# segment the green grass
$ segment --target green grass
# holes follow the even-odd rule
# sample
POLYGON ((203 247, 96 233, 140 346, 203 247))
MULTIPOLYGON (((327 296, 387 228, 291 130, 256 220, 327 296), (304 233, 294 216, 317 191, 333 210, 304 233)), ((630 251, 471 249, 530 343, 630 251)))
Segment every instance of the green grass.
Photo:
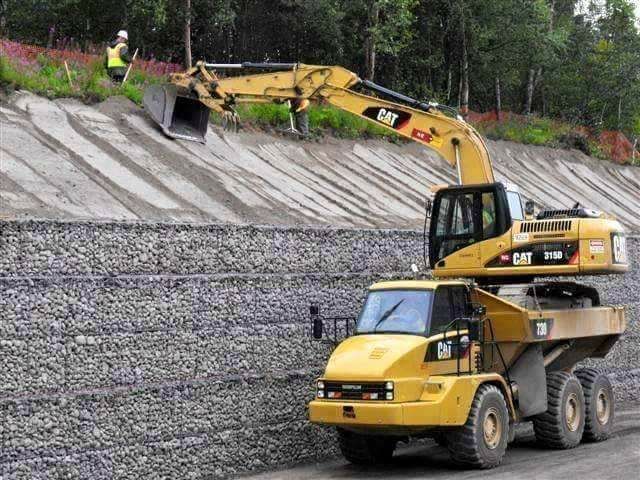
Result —
POLYGON ((15 88, 28 90, 50 97, 54 97, 71 96, 73 92, 65 77, 63 79, 58 76, 56 69, 50 66, 45 66, 40 69, 37 74, 15 68, 9 60, 5 57, 0 56, 0 83, 13 86, 15 88))
POLYGON ((477 129, 486 137, 492 139, 513 141, 518 143, 545 146, 559 147, 563 145, 563 139, 571 130, 571 126, 545 118, 532 117, 525 120, 517 119, 509 119, 499 122, 481 122, 475 125, 477 129))
MULTIPOLYGON (((328 134, 340 138, 385 138, 392 141, 397 141, 400 137, 395 133, 352 114, 331 106, 323 106, 313 105, 309 111, 309 118, 310 130, 316 134, 328 134)), ((247 123, 261 127, 284 128, 290 124, 288 108, 285 104, 244 104, 237 107, 242 123, 247 123)), ((213 113, 215 122, 217 115, 213 113)))
POLYGON ((41 55, 33 62, 17 65, 5 56, 0 56, 0 84, 5 88, 27 90, 52 99, 57 98, 78 98, 88 102, 98 102, 115 95, 124 95, 138 105, 142 104, 143 92, 147 85, 164 81, 164 78, 147 75, 143 72, 133 71, 125 85, 121 86, 112 83, 106 73, 103 62, 97 61, 84 66, 70 65, 70 74, 73 86, 69 82, 64 65, 52 61, 41 55))

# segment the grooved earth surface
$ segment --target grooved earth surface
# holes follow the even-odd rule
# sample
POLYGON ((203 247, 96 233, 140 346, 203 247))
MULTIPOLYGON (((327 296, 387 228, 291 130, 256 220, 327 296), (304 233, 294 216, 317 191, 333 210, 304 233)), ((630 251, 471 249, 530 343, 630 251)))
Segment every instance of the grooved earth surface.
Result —
MULTIPOLYGON (((0 223, 0 442, 0 479, 152 479, 220 478, 328 458, 336 453, 332 431, 308 424, 304 407, 313 394, 313 385, 330 351, 327 345, 309 341, 308 304, 318 303, 325 314, 356 315, 368 285, 379 279, 406 276, 411 263, 421 264, 422 234, 416 231, 206 224, 118 223, 32 221, 0 223)), ((634 237, 628 239, 633 271, 627 275, 580 279, 598 288, 606 304, 627 304, 628 330, 605 360, 590 361, 610 374, 619 400, 639 400, 640 370, 638 311, 640 304, 640 241, 634 237)))
MULTIPOLYGON (((234 223, 305 224, 392 228, 419 228, 424 216, 424 201, 431 185, 456 183, 455 170, 431 151, 415 143, 395 145, 385 141, 349 141, 324 138, 320 141, 297 142, 259 132, 223 133, 217 128, 210 128, 206 145, 167 139, 137 106, 125 99, 114 97, 93 107, 73 100, 50 100, 19 91, 0 103, 0 215, 18 218, 94 219, 227 222, 234 223)), ((561 150, 488 140, 497 179, 518 185, 526 196, 541 206, 566 209, 577 203, 613 214, 631 231, 640 231, 640 168, 594 160, 577 151, 561 150)))

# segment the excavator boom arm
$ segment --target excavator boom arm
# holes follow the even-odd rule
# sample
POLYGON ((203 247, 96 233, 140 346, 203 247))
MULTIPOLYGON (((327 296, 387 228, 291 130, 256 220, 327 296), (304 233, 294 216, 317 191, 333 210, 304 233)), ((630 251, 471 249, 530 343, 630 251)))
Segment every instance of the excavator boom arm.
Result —
MULTIPOLYGON (((423 103, 358 78, 356 74, 339 66, 318 66, 299 64, 209 64, 199 63, 188 72, 172 75, 171 82, 180 97, 191 97, 207 107, 227 116, 233 111, 233 105, 241 103, 260 103, 285 100, 295 98, 304 98, 330 104, 426 146, 440 154, 450 165, 457 169, 460 183, 464 185, 494 183, 494 177, 488 150, 481 136, 468 124, 462 120, 445 115, 436 106, 423 103), (223 78, 218 78, 213 69, 226 69, 263 68, 270 72, 223 78), (399 101, 393 101, 369 95, 352 90, 358 85, 399 101)), ((162 124, 160 117, 166 119, 166 114, 155 119, 162 124)))

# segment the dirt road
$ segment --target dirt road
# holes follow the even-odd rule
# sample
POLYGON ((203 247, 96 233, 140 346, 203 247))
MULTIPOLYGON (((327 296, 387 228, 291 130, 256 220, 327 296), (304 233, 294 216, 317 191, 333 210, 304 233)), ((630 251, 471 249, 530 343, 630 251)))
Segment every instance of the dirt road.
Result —
POLYGON ((400 479, 404 480, 442 478, 453 480, 491 478, 495 480, 508 479, 538 480, 555 479, 582 480, 640 478, 640 404, 628 404, 618 406, 614 436, 604 443, 584 444, 575 449, 563 451, 546 450, 536 445, 531 426, 521 427, 514 443, 510 445, 502 465, 496 469, 483 471, 471 471, 461 470, 452 465, 445 449, 430 442, 424 446, 407 448, 396 453, 391 465, 374 468, 362 468, 353 466, 342 460, 329 462, 249 477, 243 480, 313 480, 336 479, 400 479))

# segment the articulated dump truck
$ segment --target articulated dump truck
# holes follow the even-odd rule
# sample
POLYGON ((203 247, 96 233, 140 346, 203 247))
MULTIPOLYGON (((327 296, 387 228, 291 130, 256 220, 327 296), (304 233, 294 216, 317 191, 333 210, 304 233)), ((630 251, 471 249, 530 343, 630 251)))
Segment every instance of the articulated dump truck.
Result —
MULTIPOLYGON (((608 378, 591 368, 574 369, 575 365, 586 358, 604 358, 626 328, 623 307, 602 307, 595 289, 567 282, 477 288, 475 284, 464 281, 407 280, 379 282, 371 287, 355 327, 355 334, 341 342, 332 353, 323 376, 317 380, 316 397, 309 405, 309 418, 312 423, 337 427, 340 448, 346 460, 358 464, 373 464, 390 460, 398 442, 414 437, 430 437, 447 447, 455 463, 476 468, 492 468, 500 463, 518 422, 532 420, 537 440, 547 447, 561 449, 576 447, 581 441, 601 441, 610 434, 614 417, 614 395, 608 378)), ((313 316, 314 336, 320 339, 324 320, 316 311, 313 316)))

